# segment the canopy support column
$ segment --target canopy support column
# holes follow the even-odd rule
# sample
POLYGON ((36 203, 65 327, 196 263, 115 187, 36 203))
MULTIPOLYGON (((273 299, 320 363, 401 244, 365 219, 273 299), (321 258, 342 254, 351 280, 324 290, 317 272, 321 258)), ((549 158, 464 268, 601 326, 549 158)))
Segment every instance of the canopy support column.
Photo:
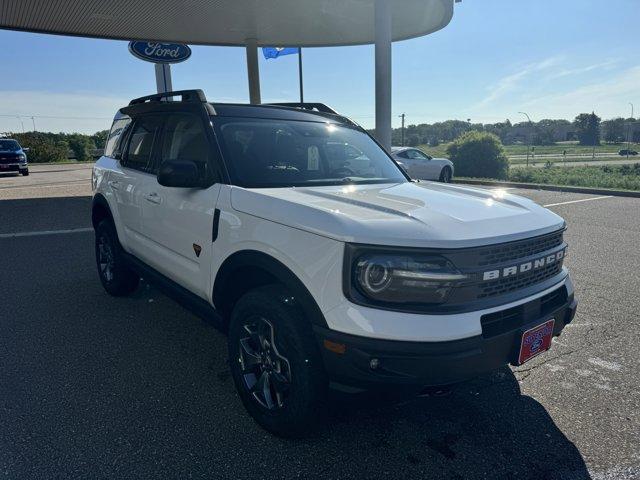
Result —
POLYGON ((170 64, 165 64, 155 63, 155 72, 157 89, 157 93, 163 93, 173 91, 171 73, 171 68, 170 64))
POLYGON ((391 66, 392 44, 392 20, 391 3, 387 0, 376 0, 375 7, 375 121, 375 132, 377 140, 388 152, 391 148, 391 105, 392 89, 391 66))
POLYGON ((260 81, 259 77, 258 54, 257 43, 256 39, 246 39, 246 52, 247 66, 249 90, 250 102, 252 104, 261 104, 260 81))

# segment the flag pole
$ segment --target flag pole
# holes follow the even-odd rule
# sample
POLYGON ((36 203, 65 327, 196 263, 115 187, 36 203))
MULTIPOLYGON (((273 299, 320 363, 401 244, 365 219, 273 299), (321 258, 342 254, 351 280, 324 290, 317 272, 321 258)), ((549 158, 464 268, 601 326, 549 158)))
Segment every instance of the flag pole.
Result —
POLYGON ((300 102, 301 106, 304 102, 303 85, 303 80, 302 59, 302 51, 301 47, 298 47, 299 60, 298 64, 299 76, 299 84, 300 102))

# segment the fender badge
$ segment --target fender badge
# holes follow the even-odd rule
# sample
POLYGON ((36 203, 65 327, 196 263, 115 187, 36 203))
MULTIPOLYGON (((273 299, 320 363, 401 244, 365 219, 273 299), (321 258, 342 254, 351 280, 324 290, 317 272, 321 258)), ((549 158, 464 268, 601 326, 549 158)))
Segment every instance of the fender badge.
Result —
POLYGON ((196 255, 196 257, 199 257, 202 249, 200 245, 194 243, 193 245, 193 249, 196 255))

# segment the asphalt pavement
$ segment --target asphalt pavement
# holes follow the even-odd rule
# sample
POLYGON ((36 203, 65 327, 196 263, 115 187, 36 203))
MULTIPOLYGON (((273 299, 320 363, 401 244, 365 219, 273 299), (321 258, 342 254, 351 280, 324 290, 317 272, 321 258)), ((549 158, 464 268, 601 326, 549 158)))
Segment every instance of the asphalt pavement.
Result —
POLYGON ((519 368, 506 368, 461 386, 447 397, 411 399, 399 403, 377 398, 336 398, 330 418, 322 431, 307 440, 279 440, 259 428, 245 412, 237 396, 227 366, 226 337, 145 282, 131 298, 112 298, 103 291, 95 270, 89 212, 89 168, 75 165, 66 173, 34 169, 31 177, 0 177, 0 408, 0 479, 97 478, 287 478, 548 479, 640 479, 640 318, 638 294, 640 290, 640 199, 530 190, 508 189, 549 207, 568 221, 569 264, 580 303, 577 317, 554 342, 552 350, 519 368))

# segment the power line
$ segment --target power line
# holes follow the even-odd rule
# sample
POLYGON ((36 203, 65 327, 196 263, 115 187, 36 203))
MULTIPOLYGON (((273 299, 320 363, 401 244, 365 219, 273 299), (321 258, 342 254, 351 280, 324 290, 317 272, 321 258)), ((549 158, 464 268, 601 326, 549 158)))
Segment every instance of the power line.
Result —
POLYGON ((112 120, 112 117, 91 117, 69 116, 64 116, 42 115, 20 114, 0 114, 0 117, 14 118, 19 117, 23 117, 41 119, 59 119, 82 120, 112 120))

